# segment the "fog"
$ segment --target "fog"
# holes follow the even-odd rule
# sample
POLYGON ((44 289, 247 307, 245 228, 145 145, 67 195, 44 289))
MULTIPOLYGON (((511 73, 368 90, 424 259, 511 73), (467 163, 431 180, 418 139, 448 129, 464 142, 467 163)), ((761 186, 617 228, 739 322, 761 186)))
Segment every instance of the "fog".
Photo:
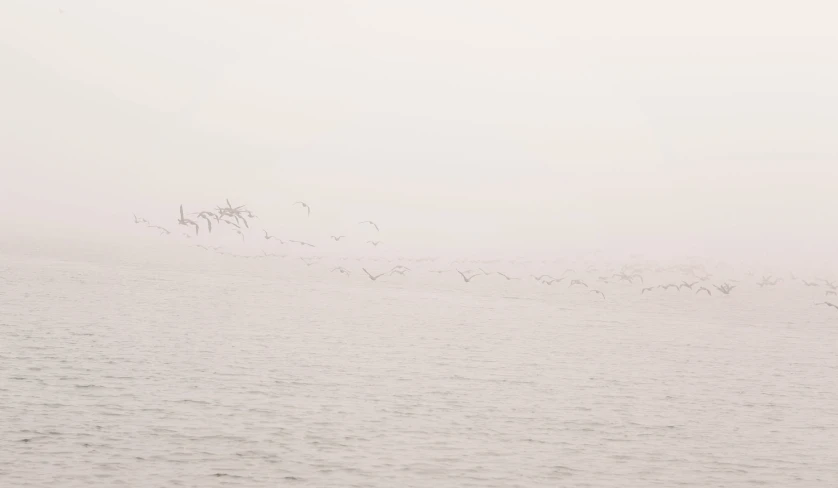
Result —
POLYGON ((132 212, 174 224, 179 203, 195 210, 230 198, 259 212, 267 222, 288 226, 294 200, 307 200, 314 209, 308 227, 328 234, 370 217, 386 227, 388 243, 515 252, 597 248, 667 253, 824 258, 835 250, 838 207, 834 202, 838 138, 838 44, 832 20, 838 13, 829 2, 712 1, 691 5, 660 1, 567 3, 542 1, 317 2, 157 0, 138 2, 5 0, 0 8, 0 152, 2 223, 7 233, 41 234, 53 229, 127 237, 132 212))

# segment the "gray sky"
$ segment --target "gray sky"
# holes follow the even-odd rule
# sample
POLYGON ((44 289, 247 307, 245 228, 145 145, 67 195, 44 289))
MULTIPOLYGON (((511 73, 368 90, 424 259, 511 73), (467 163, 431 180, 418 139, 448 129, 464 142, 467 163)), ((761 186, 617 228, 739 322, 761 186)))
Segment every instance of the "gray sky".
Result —
POLYGON ((338 232, 370 217, 386 227, 388 241, 529 250, 597 246, 693 252, 748 251, 828 254, 838 248, 838 184, 838 47, 832 2, 728 1, 682 2, 660 1, 422 1, 291 2, 260 0, 33 1, 7 0, 0 4, 0 195, 6 224, 35 229, 42 223, 77 223, 86 212, 98 217, 96 225, 118 234, 133 210, 158 221, 173 220, 180 202, 195 210, 228 197, 251 206, 278 228, 298 218, 290 203, 303 198, 315 209, 307 231, 338 232))

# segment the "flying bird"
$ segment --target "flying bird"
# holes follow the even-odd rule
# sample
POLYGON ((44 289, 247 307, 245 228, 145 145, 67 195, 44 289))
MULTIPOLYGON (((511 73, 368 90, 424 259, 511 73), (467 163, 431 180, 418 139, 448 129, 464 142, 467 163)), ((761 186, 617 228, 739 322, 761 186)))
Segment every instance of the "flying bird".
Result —
POLYGON ((724 282, 721 286, 713 285, 716 289, 723 293, 723 294, 727 295, 737 286, 732 286, 724 282))
POLYGON ((572 280, 568 288, 578 284, 578 285, 588 287, 588 285, 581 280, 572 280))
POLYGON ((457 271, 462 277, 466 283, 470 282, 474 277, 481 275, 482 274, 478 273, 468 276, 465 275, 462 271, 458 270, 457 271))
POLYGON ((198 235, 199 229, 199 228, 198 224, 190 219, 186 219, 184 216, 183 207, 182 203, 180 206, 180 219, 178 220, 178 224, 181 225, 188 226, 192 225, 194 226, 196 231, 196 235, 198 235))
POLYGON ((375 241, 369 240, 371 241, 367 241, 367 243, 371 244, 376 247, 382 242, 380 241, 375 241))
POLYGON ((344 274, 348 276, 352 274, 349 271, 342 267, 336 267, 331 270, 332 272, 337 271, 338 271, 342 274, 344 274))
POLYGON ((264 237, 266 240, 275 239, 277 238, 274 236, 269 235, 269 233, 265 230, 263 228, 264 235, 265 233, 264 237))
POLYGON ((365 268, 362 268, 362 269, 368 276, 372 281, 375 281, 382 276, 386 275, 388 273, 382 273, 377 275, 373 275, 368 272, 365 268))
POLYGON ((654 287, 646 287, 648 288, 643 288, 641 291, 641 295, 645 293, 647 291, 653 291, 654 289, 654 287))
POLYGON ((346 236, 343 235, 339 236, 336 236, 332 235, 331 237, 335 242, 339 241, 346 236))
POLYGON ((696 292, 696 294, 701 293, 699 292, 703 291, 707 292, 708 296, 712 296, 711 291, 705 287, 700 287, 696 292))
POLYGON ((377 231, 379 231, 379 228, 377 224, 373 222, 368 220, 369 221, 365 221, 359 222, 359 225, 364 224, 369 224, 373 226, 376 230, 377 231))
POLYGON ((815 304, 816 305, 826 305, 835 309, 838 310, 838 305, 835 304, 830 302, 820 302, 815 304))
POLYGON ((307 210, 307 214, 310 218, 310 207, 307 203, 300 201, 298 201, 291 205, 293 206, 299 204, 304 208, 307 210))
POLYGON ((519 278, 507 276, 506 274, 499 272, 497 272, 495 273, 503 277, 507 280, 518 280, 519 278))
POLYGON ((289 240, 289 242, 300 244, 300 246, 316 247, 316 246, 307 242, 294 240, 289 240))
POLYGON ((598 294, 604 299, 606 298, 604 293, 602 291, 594 289, 595 290, 590 290, 591 293, 595 293, 598 294))
POLYGON ((166 235, 170 234, 170 231, 167 229, 163 227, 155 225, 148 224, 147 227, 152 228, 154 228, 160 230, 160 235, 166 235))

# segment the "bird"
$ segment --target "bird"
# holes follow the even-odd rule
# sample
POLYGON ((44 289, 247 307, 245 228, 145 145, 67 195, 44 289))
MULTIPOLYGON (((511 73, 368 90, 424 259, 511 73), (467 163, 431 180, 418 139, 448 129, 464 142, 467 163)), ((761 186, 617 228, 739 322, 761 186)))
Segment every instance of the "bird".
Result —
POLYGON ((338 266, 340 267, 336 267, 331 270, 332 272, 337 271, 338 271, 342 274, 346 274, 348 276, 352 274, 347 270, 345 268, 338 266))
POLYGON ((595 293, 598 294, 604 299, 606 298, 604 293, 602 291, 598 290, 594 289, 596 290, 590 290, 591 293, 595 293))
POLYGON ((180 206, 180 219, 178 220, 178 224, 186 226, 193 225, 195 226, 196 234, 198 236, 199 228, 198 224, 190 219, 186 219, 184 216, 183 207, 182 203, 180 206))
POLYGON ((817 287, 820 285, 817 283, 811 282, 805 281, 807 280, 802 280, 804 285, 808 287, 817 287))
POLYGON ((503 277, 507 280, 518 280, 519 278, 507 276, 506 274, 499 272, 497 272, 495 273, 503 277))
POLYGON ((458 270, 456 271, 461 275, 463 279, 466 283, 470 282, 473 278, 480 275, 480 273, 473 274, 469 276, 466 276, 462 271, 458 270))
POLYGON ((368 272, 365 268, 362 268, 362 269, 368 276, 372 281, 375 281, 382 276, 386 275, 388 273, 382 273, 377 275, 373 275, 368 272))
POLYGON ((241 238, 243 242, 245 241, 245 237, 241 230, 240 229, 236 229, 235 232, 240 235, 241 238))
POLYGON ((142 223, 150 223, 144 218, 139 218, 134 214, 132 214, 134 218, 134 222, 135 224, 142 223))
POLYGON ((683 281, 679 287, 679 291, 680 289, 680 287, 685 287, 691 290, 694 285, 698 284, 698 282, 688 283, 685 281, 683 281))
POLYGON ((373 226, 376 230, 376 231, 380 231, 380 230, 377 224, 372 221, 368 221, 370 220, 366 221, 359 222, 359 225, 364 224, 369 224, 373 226))
POLYGON ((154 228, 160 230, 160 235, 166 235, 170 234, 170 231, 167 229, 163 227, 155 225, 148 224, 147 227, 152 228, 154 228))
POLYGON ((648 288, 643 288, 641 291, 641 295, 647 291, 653 291, 654 289, 654 287, 646 287, 648 288))
POLYGON ((332 235, 331 237, 335 242, 339 241, 343 238, 346 237, 342 235, 340 236, 336 236, 332 235))
POLYGON ((316 260, 307 260, 306 258, 302 257, 299 258, 309 267, 316 263, 316 260))
POLYGON ((274 236, 269 235, 269 233, 265 230, 263 228, 264 236, 265 240, 276 239, 276 237, 274 236))
POLYGON ((299 204, 304 208, 307 210, 307 214, 310 218, 310 207, 307 203, 300 201, 298 201, 291 205, 293 206, 299 204))
POLYGON ((543 274, 539 276, 531 275, 536 281, 542 281, 545 277, 553 279, 553 277, 547 274, 543 274))
MULTIPOLYGON (((204 218, 206 221, 208 225, 208 232, 212 234, 212 223, 209 216, 204 212, 202 212, 197 216, 200 218, 204 218)), ((209 214, 213 216, 215 215, 213 214, 209 214)))
POLYGON ((564 280, 564 278, 561 278, 557 279, 548 279, 541 281, 541 283, 549 286, 553 284, 554 283, 559 283, 564 280))
POLYGON ((707 292, 708 296, 712 296, 712 294, 710 290, 705 287, 700 287, 696 292, 696 294, 701 293, 699 292, 703 291, 707 292))
POLYGON ((732 286, 724 282, 721 286, 713 285, 715 288, 721 292, 726 295, 730 293, 737 286, 732 286))
POLYGON ((391 270, 391 272, 396 270, 411 271, 411 269, 403 265, 395 265, 391 270))
POLYGON ((407 271, 406 269, 392 269, 389 274, 391 275, 395 273, 399 274, 403 276, 404 276, 407 271))
POLYGON ((369 240, 371 241, 367 241, 367 243, 371 244, 376 247, 382 242, 380 241, 375 241, 369 240))
POLYGON ((294 240, 289 240, 289 242, 300 244, 300 246, 316 247, 316 246, 307 242, 294 240))
POLYGON ((579 285, 587 287, 589 286, 581 280, 572 280, 568 288, 578 284, 579 285))
POLYGON ((827 290, 825 293, 825 296, 834 295, 836 295, 836 291, 831 290, 827 290))
POLYGON ((837 285, 833 282, 823 279, 825 280, 823 280, 827 287, 828 287, 832 290, 836 290, 838 289, 838 285, 837 285))
POLYGON ((838 305, 835 304, 830 302, 824 301, 826 302, 821 302, 814 304, 817 305, 826 305, 835 309, 838 310, 838 305))

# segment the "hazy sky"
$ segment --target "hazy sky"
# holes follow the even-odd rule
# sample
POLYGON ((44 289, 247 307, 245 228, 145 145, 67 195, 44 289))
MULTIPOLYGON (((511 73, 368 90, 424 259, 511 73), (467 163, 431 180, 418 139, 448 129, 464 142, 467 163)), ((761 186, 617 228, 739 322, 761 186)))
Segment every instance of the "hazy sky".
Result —
POLYGON ((158 221, 174 219, 180 202, 196 210, 228 197, 251 206, 277 227, 299 218, 289 204, 303 198, 315 209, 308 229, 320 226, 325 234, 371 217, 387 228, 389 240, 451 241, 461 246, 559 249, 563 246, 644 246, 691 250, 750 249, 826 253, 838 249, 838 39, 834 23, 838 10, 831 2, 745 1, 493 1, 332 1, 222 0, 62 1, 4 0, 0 5, 0 200, 6 225, 77 221, 88 211, 99 217, 98 225, 118 231, 133 210, 158 221))

